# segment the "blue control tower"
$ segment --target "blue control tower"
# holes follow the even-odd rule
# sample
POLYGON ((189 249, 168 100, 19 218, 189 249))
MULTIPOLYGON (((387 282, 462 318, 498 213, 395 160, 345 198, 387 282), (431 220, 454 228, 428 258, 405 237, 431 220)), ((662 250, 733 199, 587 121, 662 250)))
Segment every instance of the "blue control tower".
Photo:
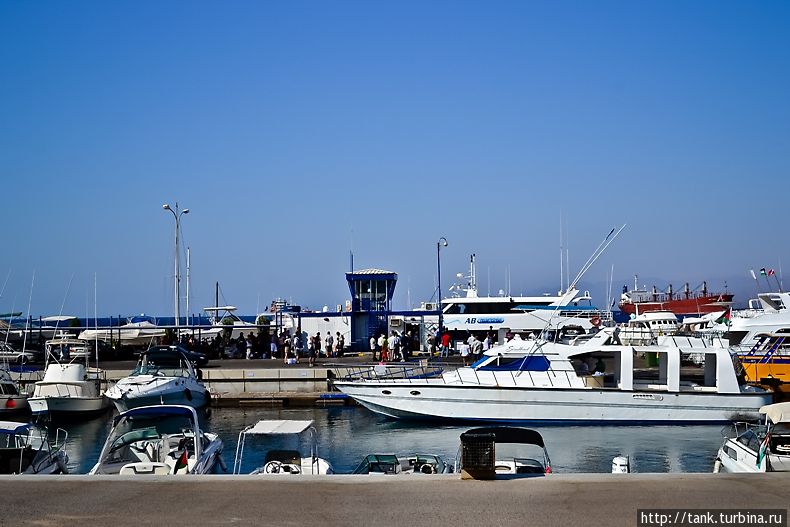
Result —
POLYGON ((352 297, 351 306, 351 344, 355 351, 369 351, 369 339, 372 335, 377 337, 383 333, 387 334, 388 315, 391 310, 391 303, 398 275, 394 272, 377 269, 364 269, 358 271, 346 273, 346 277, 352 297))

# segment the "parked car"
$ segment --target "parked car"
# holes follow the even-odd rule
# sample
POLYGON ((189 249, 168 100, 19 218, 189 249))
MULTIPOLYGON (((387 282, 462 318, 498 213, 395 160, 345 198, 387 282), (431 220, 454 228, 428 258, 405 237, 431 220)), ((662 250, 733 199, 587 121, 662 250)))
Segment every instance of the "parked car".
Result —
POLYGON ((5 362, 21 364, 36 362, 41 362, 44 354, 40 351, 27 349, 24 351, 17 350, 10 345, 4 342, 0 342, 0 360, 5 362))
MULTIPOLYGON (((190 351, 183 347, 178 345, 162 345, 158 346, 153 346, 148 350, 159 350, 174 349, 178 350, 186 356, 188 360, 198 367, 206 366, 209 361, 207 355, 203 353, 190 351)), ((139 356, 139 352, 135 354, 139 356)))

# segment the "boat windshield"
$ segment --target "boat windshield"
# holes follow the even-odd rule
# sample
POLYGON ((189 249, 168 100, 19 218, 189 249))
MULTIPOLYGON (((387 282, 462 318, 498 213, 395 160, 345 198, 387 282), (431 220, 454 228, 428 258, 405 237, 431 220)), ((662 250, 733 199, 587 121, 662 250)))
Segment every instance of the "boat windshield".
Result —
POLYGON ((187 361, 180 354, 174 353, 150 353, 143 356, 131 375, 147 375, 177 377, 190 377, 190 368, 187 361))
MULTIPOLYGON (((491 361, 484 365, 478 367, 478 371, 548 371, 550 368, 550 362, 544 355, 534 355, 530 356, 511 358, 498 357, 497 360, 491 361)), ((485 362, 490 357, 484 357, 473 365, 474 367, 485 362)))
POLYGON ((141 455, 148 454, 148 461, 155 461, 159 456, 152 453, 164 448, 169 449, 174 446, 178 446, 178 441, 191 440, 194 436, 193 422, 189 417, 181 415, 136 415, 121 418, 112 431, 107 441, 106 451, 102 458, 101 463, 136 462, 142 460, 141 455), (176 445, 170 445, 169 438, 177 439, 176 445))

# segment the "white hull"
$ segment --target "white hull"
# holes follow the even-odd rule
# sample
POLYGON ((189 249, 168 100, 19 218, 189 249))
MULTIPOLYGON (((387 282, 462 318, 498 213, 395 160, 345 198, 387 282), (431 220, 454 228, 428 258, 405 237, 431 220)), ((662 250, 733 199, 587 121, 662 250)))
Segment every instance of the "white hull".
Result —
POLYGON ((438 380, 434 382, 336 382, 335 386, 372 411, 396 418, 507 422, 533 421, 634 423, 649 422, 722 422, 758 416, 757 409, 771 401, 771 394, 760 394, 677 393, 576 388, 556 389, 462 385, 449 385, 438 380))
POLYGON ((182 386, 174 389, 133 390, 122 393, 114 388, 107 392, 107 396, 111 399, 118 411, 123 412, 133 408, 145 406, 166 404, 167 405, 182 405, 197 408, 201 408, 207 405, 209 401, 209 395, 205 388, 201 386, 186 388, 182 386))
POLYGON ((109 400, 102 396, 96 397, 32 397, 28 399, 31 411, 34 415, 46 413, 52 415, 70 416, 87 415, 101 413, 109 408, 109 400))
POLYGON ((13 414, 25 412, 29 410, 28 395, 10 395, 6 396, 0 396, 0 417, 13 414))

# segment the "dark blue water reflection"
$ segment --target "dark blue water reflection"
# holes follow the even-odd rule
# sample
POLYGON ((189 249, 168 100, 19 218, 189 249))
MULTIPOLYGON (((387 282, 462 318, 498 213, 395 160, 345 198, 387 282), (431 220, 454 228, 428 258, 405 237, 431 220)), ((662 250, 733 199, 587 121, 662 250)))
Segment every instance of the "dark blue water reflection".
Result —
MULTIPOLYGON (((337 472, 351 472, 366 454, 373 453, 419 452, 437 454, 452 462, 458 451, 459 435, 470 426, 429 425, 390 420, 360 408, 337 407, 324 409, 294 409, 228 408, 213 409, 209 416, 203 418, 205 430, 218 433, 224 442, 223 458, 231 471, 239 430, 262 419, 313 419, 318 433, 318 455, 329 460, 337 472)), ((711 471, 716 452, 721 443, 720 425, 684 426, 582 426, 535 426, 545 438, 555 472, 610 472, 612 458, 618 455, 630 455, 633 472, 706 472, 711 471)), ((70 435, 69 448, 71 473, 85 473, 95 464, 101 447, 110 430, 109 413, 105 418, 66 426, 70 435)), ((289 442, 274 443, 250 439, 247 444, 241 472, 248 472, 261 464, 265 451, 274 446, 287 447, 289 442)))

